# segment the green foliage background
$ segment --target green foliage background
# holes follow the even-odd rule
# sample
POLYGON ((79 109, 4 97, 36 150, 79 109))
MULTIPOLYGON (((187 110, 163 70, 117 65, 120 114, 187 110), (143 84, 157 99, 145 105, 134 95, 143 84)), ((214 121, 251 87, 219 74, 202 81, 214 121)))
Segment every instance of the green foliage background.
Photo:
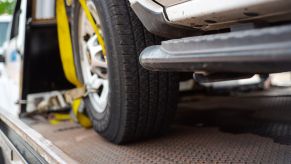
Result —
POLYGON ((15 1, 16 0, 0 0, 0 15, 3 14, 12 14, 14 9, 15 1))

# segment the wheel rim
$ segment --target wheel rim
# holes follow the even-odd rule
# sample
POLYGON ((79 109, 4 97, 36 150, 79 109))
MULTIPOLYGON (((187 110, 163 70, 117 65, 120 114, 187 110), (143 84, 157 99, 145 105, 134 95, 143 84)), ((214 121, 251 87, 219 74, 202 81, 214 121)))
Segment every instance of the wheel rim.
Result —
MULTIPOLYGON (((82 73, 83 80, 86 87, 89 92, 88 96, 93 107, 96 112, 101 113, 105 111, 107 105, 109 89, 107 63, 105 58, 102 53, 102 48, 98 41, 93 29, 87 19, 85 14, 83 10, 80 11, 78 26, 79 26, 78 37, 79 43, 80 57, 82 73)), ((96 7, 92 1, 87 1, 87 4, 90 11, 98 26, 100 26, 100 19, 96 7)), ((102 31, 99 32, 102 34, 102 31)))

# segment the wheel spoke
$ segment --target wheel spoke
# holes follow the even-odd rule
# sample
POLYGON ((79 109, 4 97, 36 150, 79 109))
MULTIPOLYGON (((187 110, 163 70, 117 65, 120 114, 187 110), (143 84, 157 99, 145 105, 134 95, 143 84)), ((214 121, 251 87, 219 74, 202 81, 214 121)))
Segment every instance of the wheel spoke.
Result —
POLYGON ((109 89, 109 85, 108 80, 103 80, 103 88, 100 98, 102 102, 106 102, 106 100, 108 97, 109 89))
POLYGON ((102 59, 96 59, 96 57, 94 61, 93 59, 91 62, 92 69, 97 67, 106 68, 107 68, 107 64, 104 60, 103 62, 102 59))
POLYGON ((99 89, 103 82, 103 80, 99 78, 95 73, 91 78, 89 82, 88 87, 90 87, 90 89, 97 89, 95 90, 99 89))
POLYGON ((95 35, 92 37, 91 37, 87 43, 87 47, 91 55, 92 56, 98 55, 97 54, 102 52, 102 46, 98 44, 97 40, 97 36, 95 35))

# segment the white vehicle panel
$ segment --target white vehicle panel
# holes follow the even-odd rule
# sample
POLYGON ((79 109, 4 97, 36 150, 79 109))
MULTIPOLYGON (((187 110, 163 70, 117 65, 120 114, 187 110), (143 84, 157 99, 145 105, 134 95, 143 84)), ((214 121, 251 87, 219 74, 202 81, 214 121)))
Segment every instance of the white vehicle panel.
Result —
POLYGON ((244 21, 258 19, 264 20, 266 18, 273 18, 277 16, 276 20, 277 19, 283 16, 287 16, 291 17, 291 1, 289 0, 192 0, 172 6, 166 8, 167 15, 170 22, 177 24, 199 28, 206 30, 210 30, 223 28, 229 25, 239 21, 244 21))
POLYGON ((167 7, 172 6, 183 2, 190 1, 188 0, 157 0, 155 1, 162 5, 167 7))

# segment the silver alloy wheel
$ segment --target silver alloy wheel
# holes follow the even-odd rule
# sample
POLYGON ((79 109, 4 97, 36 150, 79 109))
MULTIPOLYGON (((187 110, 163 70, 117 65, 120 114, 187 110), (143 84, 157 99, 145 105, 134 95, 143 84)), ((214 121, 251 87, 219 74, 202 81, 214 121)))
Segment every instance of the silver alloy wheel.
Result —
MULTIPOLYGON (((108 98, 109 89, 107 65, 106 60, 102 53, 102 48, 98 41, 93 29, 87 19, 85 14, 83 10, 81 9, 79 17, 78 27, 78 33, 79 51, 81 63, 82 74, 83 80, 89 92, 88 96, 93 107, 98 113, 102 113, 106 109, 108 98)), ((87 1, 87 4, 90 11, 97 24, 100 26, 100 19, 93 1, 89 0, 91 1, 87 1)), ((102 31, 101 32, 102 35, 102 31)))

